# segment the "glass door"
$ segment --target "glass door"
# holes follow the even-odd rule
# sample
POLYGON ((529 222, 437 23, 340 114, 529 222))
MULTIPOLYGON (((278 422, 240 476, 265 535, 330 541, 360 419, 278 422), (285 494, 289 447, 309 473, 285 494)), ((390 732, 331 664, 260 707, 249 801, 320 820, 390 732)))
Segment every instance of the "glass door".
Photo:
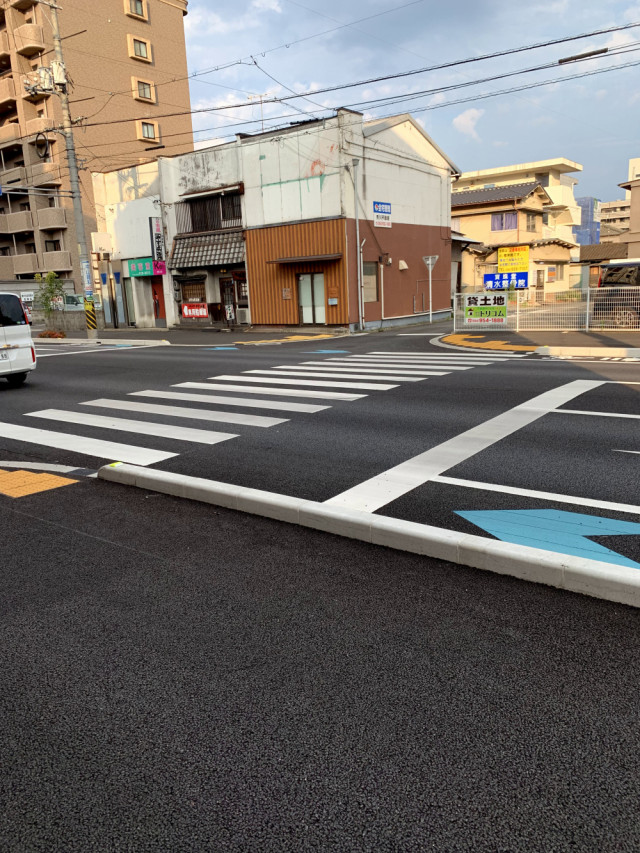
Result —
POLYGON ((298 274, 298 299, 301 324, 325 324, 326 320, 325 303, 324 276, 321 272, 313 274, 298 274))

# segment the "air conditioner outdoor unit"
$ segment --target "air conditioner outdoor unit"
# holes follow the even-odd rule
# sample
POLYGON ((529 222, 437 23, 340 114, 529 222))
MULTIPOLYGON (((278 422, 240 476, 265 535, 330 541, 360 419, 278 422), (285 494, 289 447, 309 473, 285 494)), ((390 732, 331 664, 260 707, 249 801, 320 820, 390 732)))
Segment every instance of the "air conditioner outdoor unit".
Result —
POLYGON ((243 308, 238 308, 237 313, 237 319, 239 324, 250 324, 250 314, 249 309, 243 308))

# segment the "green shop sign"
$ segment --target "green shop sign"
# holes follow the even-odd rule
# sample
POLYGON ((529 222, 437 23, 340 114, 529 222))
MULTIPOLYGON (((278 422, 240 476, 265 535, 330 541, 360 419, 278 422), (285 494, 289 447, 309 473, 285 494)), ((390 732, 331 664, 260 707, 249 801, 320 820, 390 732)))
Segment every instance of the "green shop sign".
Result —
POLYGON ((129 277, 149 277, 153 276, 153 261, 151 257, 145 258, 130 260, 128 261, 129 273, 129 277))

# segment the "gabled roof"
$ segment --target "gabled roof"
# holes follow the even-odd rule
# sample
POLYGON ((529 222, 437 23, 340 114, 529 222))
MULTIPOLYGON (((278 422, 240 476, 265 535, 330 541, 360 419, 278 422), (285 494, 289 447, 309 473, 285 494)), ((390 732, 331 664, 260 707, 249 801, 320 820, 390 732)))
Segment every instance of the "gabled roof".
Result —
POLYGON ((365 138, 407 122, 411 124, 428 142, 446 162, 449 166, 453 175, 459 176, 461 172, 454 162, 448 157, 423 128, 409 113, 406 113, 386 118, 378 119, 374 119, 363 124, 363 135, 365 138))
POLYGON ((538 182, 533 182, 513 184, 495 187, 453 192, 451 200, 451 208, 469 205, 477 205, 495 202, 508 201, 519 201, 525 199, 537 189, 543 192, 547 199, 547 203, 551 203, 551 199, 538 182))

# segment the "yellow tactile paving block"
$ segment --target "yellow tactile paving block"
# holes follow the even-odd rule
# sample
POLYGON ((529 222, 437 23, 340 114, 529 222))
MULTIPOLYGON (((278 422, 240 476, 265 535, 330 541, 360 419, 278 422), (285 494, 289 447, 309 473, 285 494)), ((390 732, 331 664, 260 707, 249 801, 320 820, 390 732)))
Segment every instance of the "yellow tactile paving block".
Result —
POLYGON ((77 483, 78 481, 46 473, 39 473, 23 470, 0 470, 0 494, 13 498, 19 498, 77 483))
POLYGON ((444 343, 471 348, 477 348, 491 350, 497 350, 520 351, 533 352, 536 346, 516 345, 507 341, 495 340, 483 340, 484 336, 461 334, 451 334, 441 338, 444 343))

